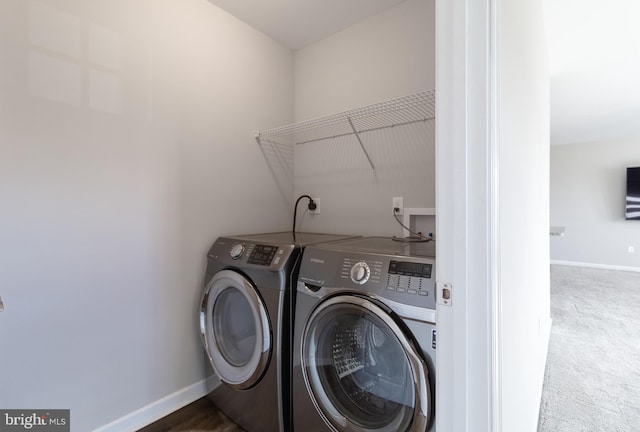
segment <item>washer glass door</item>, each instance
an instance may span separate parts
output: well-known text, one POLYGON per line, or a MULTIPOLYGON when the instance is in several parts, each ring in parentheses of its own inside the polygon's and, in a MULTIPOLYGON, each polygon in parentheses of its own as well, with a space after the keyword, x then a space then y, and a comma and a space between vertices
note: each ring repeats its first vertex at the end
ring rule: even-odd
POLYGON ((240 274, 231 270, 224 270, 215 274, 205 289, 202 298, 200 314, 200 322, 202 337, 210 362, 223 383, 231 387, 241 389, 247 389, 258 383, 267 368, 271 353, 271 331, 267 312, 263 301, 251 281, 240 274))
POLYGON ((399 325, 384 307, 363 296, 343 295, 328 299, 317 307, 309 319, 303 336, 302 353, 303 373, 309 394, 323 419, 334 431, 377 431, 381 432, 418 431, 424 432, 428 427, 431 415, 431 400, 426 362, 403 326, 399 325))

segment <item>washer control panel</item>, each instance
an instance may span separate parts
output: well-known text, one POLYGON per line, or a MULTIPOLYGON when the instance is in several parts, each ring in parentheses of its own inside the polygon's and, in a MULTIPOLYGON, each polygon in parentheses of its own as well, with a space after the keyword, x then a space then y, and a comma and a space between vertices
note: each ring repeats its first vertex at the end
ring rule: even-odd
POLYGON ((391 260, 389 264, 387 281, 386 286, 386 290, 415 295, 426 296, 433 295, 433 283, 430 281, 433 268, 433 264, 427 263, 411 262, 397 261, 391 260))
POLYGON ((431 275, 433 267, 432 263, 408 262, 391 260, 389 264, 388 273, 401 276, 409 276, 425 278, 431 278, 431 275))
POLYGON ((342 263, 341 280, 347 279, 367 291, 377 293, 386 298, 406 304, 419 305, 426 307, 435 308, 435 291, 434 262, 422 262, 414 260, 380 259, 372 256, 355 260, 348 258, 344 258, 342 263))
POLYGON ((354 284, 363 285, 368 282, 375 283, 379 282, 383 264, 381 261, 353 259, 347 257, 342 261, 341 274, 341 278, 351 280, 354 284))
POLYGON ((435 309, 435 257, 405 256, 376 253, 368 253, 337 250, 330 250, 331 244, 321 246, 310 246, 305 249, 302 260, 299 277, 300 281, 309 285, 334 289, 338 288, 356 290, 373 294, 400 304, 435 309))

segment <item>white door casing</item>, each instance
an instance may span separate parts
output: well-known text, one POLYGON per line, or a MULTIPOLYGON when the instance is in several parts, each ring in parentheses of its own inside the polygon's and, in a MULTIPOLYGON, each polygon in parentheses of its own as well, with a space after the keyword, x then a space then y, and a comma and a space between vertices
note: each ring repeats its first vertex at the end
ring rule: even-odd
POLYGON ((437 323, 438 329, 436 431, 467 432, 500 431, 500 377, 501 341, 499 269, 499 174, 498 97, 499 93, 497 28, 499 0, 437 0, 436 11, 436 69, 436 162, 437 254, 436 272, 439 281, 450 283, 452 296, 449 306, 437 305, 437 323))

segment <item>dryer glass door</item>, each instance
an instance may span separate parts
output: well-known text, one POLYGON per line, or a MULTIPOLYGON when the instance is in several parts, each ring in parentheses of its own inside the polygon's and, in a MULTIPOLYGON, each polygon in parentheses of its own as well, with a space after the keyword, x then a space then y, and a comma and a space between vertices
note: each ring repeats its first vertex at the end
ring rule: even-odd
POLYGON ((254 285, 242 275, 230 270, 224 270, 217 273, 208 284, 203 295, 200 314, 200 324, 204 345, 213 368, 224 383, 230 387, 242 389, 250 388, 260 380, 267 368, 271 352, 271 331, 266 308, 254 285))
POLYGON ((424 432, 428 427, 431 415, 431 400, 426 362, 402 325, 395 321, 386 308, 365 297, 354 295, 342 295, 330 299, 320 304, 312 314, 305 328, 302 347, 303 372, 307 387, 317 409, 327 424, 337 431, 377 431, 381 432, 418 431, 424 432))

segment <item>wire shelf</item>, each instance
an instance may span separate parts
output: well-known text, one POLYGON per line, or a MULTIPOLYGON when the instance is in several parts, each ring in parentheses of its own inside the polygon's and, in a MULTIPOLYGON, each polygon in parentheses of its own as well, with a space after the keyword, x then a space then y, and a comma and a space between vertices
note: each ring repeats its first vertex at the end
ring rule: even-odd
POLYGON ((361 133, 423 121, 435 119, 435 90, 430 90, 339 113, 266 130, 256 133, 257 139, 291 136, 295 144, 302 144, 357 133, 361 133))
POLYGON ((343 112, 266 130, 255 133, 254 137, 259 144, 268 143, 272 145, 285 143, 298 145, 351 135, 355 135, 359 144, 375 173, 375 167, 360 136, 369 132, 427 121, 435 119, 435 90, 430 90, 358 108, 343 112))

